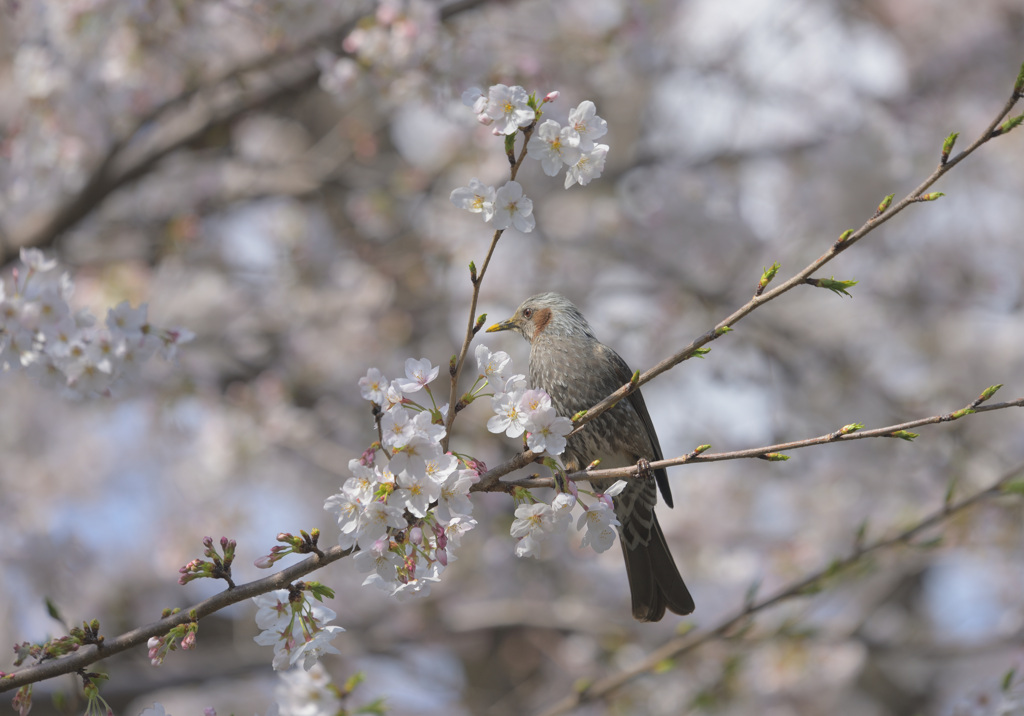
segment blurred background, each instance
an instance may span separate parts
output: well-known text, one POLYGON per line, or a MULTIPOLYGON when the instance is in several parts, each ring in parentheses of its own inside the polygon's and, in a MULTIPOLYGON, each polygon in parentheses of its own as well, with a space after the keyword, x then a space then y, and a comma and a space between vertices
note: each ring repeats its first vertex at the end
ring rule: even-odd
MULTIPOLYGON (((641 371, 677 351, 749 299, 765 266, 781 262, 780 281, 819 257, 845 229, 860 227, 887 193, 905 196, 936 167, 944 137, 959 130, 958 150, 979 135, 1007 99, 1024 56, 1023 0, 734 0, 610 0, 417 2, 2 0, 0 14, 0 250, 8 280, 20 245, 56 254, 76 281, 76 302, 101 314, 120 301, 149 302, 151 321, 196 332, 175 363, 151 362, 144 382, 116 400, 71 401, 12 370, 0 377, 0 642, 40 641, 63 632, 43 605, 49 597, 72 624, 98 616, 106 636, 158 619, 162 608, 190 605, 221 589, 215 584, 176 585, 177 569, 201 553, 203 535, 238 539, 237 583, 264 575, 251 566, 281 532, 321 527, 326 545, 337 535, 321 504, 348 476, 345 465, 374 439, 371 414, 355 383, 371 366, 398 377, 408 356, 445 365, 464 337, 471 288, 466 265, 482 261, 492 232, 447 199, 472 177, 501 185, 508 175, 501 144, 459 101, 463 89, 500 82, 562 93, 546 114, 559 120, 586 98, 609 123, 605 176, 569 191, 529 161, 519 176, 538 218, 535 232, 504 234, 483 285, 480 309, 497 321, 538 290, 561 291, 579 306, 601 338, 641 371)), ((695 615, 650 624, 633 623, 619 548, 597 556, 572 532, 543 560, 517 560, 508 533, 514 505, 506 495, 475 496, 477 527, 428 599, 402 604, 384 598, 345 560, 315 575, 337 591, 340 656, 323 661, 337 682, 365 670, 355 701, 385 697, 393 714, 521 714, 541 711, 580 682, 625 670, 687 625, 709 629, 741 608, 752 583, 769 593, 849 552, 863 522, 868 541, 899 532, 940 506, 953 479, 957 496, 970 494, 1024 463, 1022 419, 1014 410, 921 429, 917 441, 867 440, 795 451, 788 462, 737 461, 672 469, 676 508, 658 514, 698 606, 695 615)), ((688 361, 644 388, 667 457, 707 443, 720 452, 825 434, 853 421, 877 427, 956 410, 992 384, 1006 383, 997 400, 1024 395, 1024 130, 988 144, 934 187, 944 199, 911 207, 826 267, 827 275, 858 280, 850 299, 809 287, 791 292, 745 319, 702 360, 688 361)), ((714 642, 580 711, 589 714, 1024 714, 1022 691, 999 692, 1006 671, 1024 672, 1024 535, 1021 501, 1002 497, 963 513, 935 532, 939 546, 889 549, 821 593, 767 610, 743 636, 714 642)), ((201 623, 196 652, 173 654, 155 670, 142 649, 104 663, 111 680, 101 690, 117 713, 135 714, 157 700, 171 713, 265 713, 276 696, 270 649, 254 645, 253 606, 239 605, 201 623)), ((515 453, 517 442, 485 431, 487 405, 474 405, 458 420, 452 445, 495 466, 515 453)), ((75 713, 76 680, 66 677, 37 686, 35 714, 59 713, 46 694, 64 690, 75 713)), ((528 345, 512 334, 485 338, 526 370, 528 345)))

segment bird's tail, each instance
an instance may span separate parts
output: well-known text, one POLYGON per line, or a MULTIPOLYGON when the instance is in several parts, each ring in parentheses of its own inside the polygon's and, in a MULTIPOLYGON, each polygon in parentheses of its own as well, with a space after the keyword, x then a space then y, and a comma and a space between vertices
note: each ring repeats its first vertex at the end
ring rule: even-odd
POLYGON ((633 616, 640 621, 660 621, 667 610, 683 615, 692 613, 695 608, 694 602, 675 564, 652 506, 647 513, 639 505, 619 517, 621 525, 619 531, 631 593, 633 616))

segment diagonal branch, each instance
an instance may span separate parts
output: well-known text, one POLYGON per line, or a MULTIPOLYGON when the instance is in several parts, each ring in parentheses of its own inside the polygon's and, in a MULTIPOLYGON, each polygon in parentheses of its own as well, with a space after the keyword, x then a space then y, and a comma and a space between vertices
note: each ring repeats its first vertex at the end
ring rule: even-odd
POLYGON ((668 357, 620 388, 592 407, 582 416, 576 419, 573 434, 581 429, 587 423, 613 407, 621 400, 646 383, 696 354, 700 348, 730 331, 733 326, 760 306, 805 283, 811 275, 879 226, 914 204, 932 200, 935 196, 925 194, 940 178, 990 140, 1010 130, 999 126, 1022 97, 1021 78, 1024 74, 1024 64, 1013 90, 1000 111, 980 135, 966 148, 954 157, 947 159, 944 153, 938 166, 922 183, 896 204, 880 208, 858 230, 842 234, 824 254, 789 279, 769 291, 761 293, 761 289, 745 304, 681 350, 668 357))
POLYGON ((909 528, 891 537, 881 539, 867 545, 857 546, 845 557, 835 559, 827 566, 782 588, 770 596, 757 601, 750 599, 746 605, 708 630, 701 632, 691 632, 668 642, 630 669, 594 682, 588 687, 567 697, 543 713, 543 716, 554 716, 567 713, 585 704, 605 698, 642 675, 656 671, 665 662, 682 656, 709 642, 725 637, 747 623, 756 614, 785 601, 810 593, 821 587, 822 583, 856 564, 868 555, 896 546, 908 544, 923 532, 978 504, 1008 493, 1012 481, 1024 472, 1024 464, 1008 472, 987 488, 957 502, 946 503, 909 528))
POLYGON ((65 674, 72 673, 114 654, 145 644, 151 637, 164 635, 173 627, 207 616, 228 606, 274 590, 286 588, 297 579, 349 555, 353 551, 336 546, 325 551, 322 557, 315 554, 302 561, 267 577, 223 591, 191 607, 183 609, 175 614, 145 626, 139 627, 111 639, 106 639, 98 646, 81 648, 69 656, 49 661, 8 674, 0 676, 0 693, 65 674))

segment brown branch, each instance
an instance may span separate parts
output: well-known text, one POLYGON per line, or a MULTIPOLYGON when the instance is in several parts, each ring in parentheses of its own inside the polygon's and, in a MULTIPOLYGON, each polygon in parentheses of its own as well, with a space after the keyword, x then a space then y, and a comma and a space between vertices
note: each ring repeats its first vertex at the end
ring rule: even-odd
MULTIPOLYGON (((976 400, 959 410, 874 429, 846 432, 842 429, 811 438, 772 445, 719 453, 707 453, 695 451, 685 455, 649 463, 651 469, 665 468, 686 464, 753 458, 763 458, 769 454, 837 442, 874 438, 898 438, 903 436, 894 434, 922 426, 954 421, 973 414, 1015 407, 1024 407, 1024 397, 1010 401, 982 405, 976 400)), ((473 486, 472 491, 508 491, 514 487, 538 488, 555 486, 553 478, 541 477, 532 477, 501 483, 500 478, 533 462, 536 454, 526 450, 505 463, 485 473, 478 484, 473 486)), ((604 478, 627 479, 634 478, 639 474, 636 466, 605 469, 583 470, 568 474, 568 479, 576 481, 604 478)))
POLYGON ((955 166, 972 154, 981 146, 995 137, 1003 135, 996 129, 1021 98, 1021 92, 1015 87, 1001 110, 974 142, 954 157, 940 162, 936 169, 917 187, 897 203, 877 212, 857 230, 842 235, 823 255, 786 281, 772 289, 756 295, 744 305, 678 352, 666 358, 639 376, 639 380, 628 382, 592 407, 576 421, 573 433, 577 432, 587 423, 613 407, 621 400, 644 384, 693 356, 700 348, 728 332, 737 323, 760 306, 805 283, 805 279, 869 233, 913 204, 929 200, 923 198, 926 191, 955 166))
POLYGON ((76 671, 114 654, 145 644, 151 637, 164 635, 173 627, 207 616, 228 606, 277 589, 287 588, 292 582, 301 577, 349 555, 353 551, 335 546, 325 551, 322 557, 314 555, 265 578, 257 580, 226 590, 175 614, 148 625, 137 628, 111 639, 105 639, 100 646, 87 646, 66 657, 44 662, 3 676, 0 680, 0 693, 16 689, 24 685, 41 681, 76 671))
POLYGON ((711 641, 726 637, 736 629, 743 626, 756 614, 780 603, 806 594, 820 587, 821 583, 854 565, 868 555, 895 546, 908 543, 924 531, 942 523, 976 504, 1004 494, 1006 486, 1024 471, 1024 466, 1019 466, 1004 475, 989 487, 957 502, 945 504, 909 528, 891 537, 878 540, 868 545, 857 547, 846 557, 838 558, 819 570, 782 588, 772 595, 759 601, 750 600, 744 607, 709 630, 689 633, 671 640, 653 652, 648 657, 629 669, 595 682, 543 712, 543 716, 554 716, 567 713, 580 706, 604 698, 642 675, 653 672, 666 662, 680 657, 711 641))
MULTIPOLYGON (((450 366, 450 386, 448 414, 445 421, 446 434, 442 440, 442 449, 447 451, 451 435, 451 429, 458 410, 458 385, 471 342, 481 326, 477 325, 478 318, 476 313, 481 285, 498 242, 505 230, 500 229, 495 231, 483 263, 477 273, 471 268, 471 280, 473 288, 470 301, 467 329, 463 343, 455 359, 454 364, 450 366)), ((527 145, 537 121, 522 130, 522 146, 519 156, 511 162, 510 173, 510 181, 514 181, 521 166, 527 155, 527 145)))

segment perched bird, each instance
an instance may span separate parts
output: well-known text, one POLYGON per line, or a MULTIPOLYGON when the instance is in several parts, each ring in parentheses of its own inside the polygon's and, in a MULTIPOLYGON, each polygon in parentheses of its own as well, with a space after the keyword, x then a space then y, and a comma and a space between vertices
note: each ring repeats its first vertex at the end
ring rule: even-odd
MULTIPOLYGON (((487 332, 511 330, 520 333, 531 345, 529 372, 530 384, 547 392, 558 414, 569 417, 598 403, 632 378, 632 371, 616 352, 599 342, 579 310, 565 297, 551 292, 534 295, 522 303, 510 319, 487 328, 487 332)), ((667 609, 680 615, 691 613, 696 608, 674 562, 654 511, 659 487, 667 506, 673 506, 666 470, 661 468, 629 480, 626 488, 612 499, 632 597, 632 616, 641 621, 659 621, 667 609)), ((641 392, 636 391, 570 437, 562 458, 568 471, 579 471, 598 459, 602 468, 630 466, 664 458, 641 392)), ((599 492, 608 488, 615 480, 605 478, 590 481, 599 492)))

